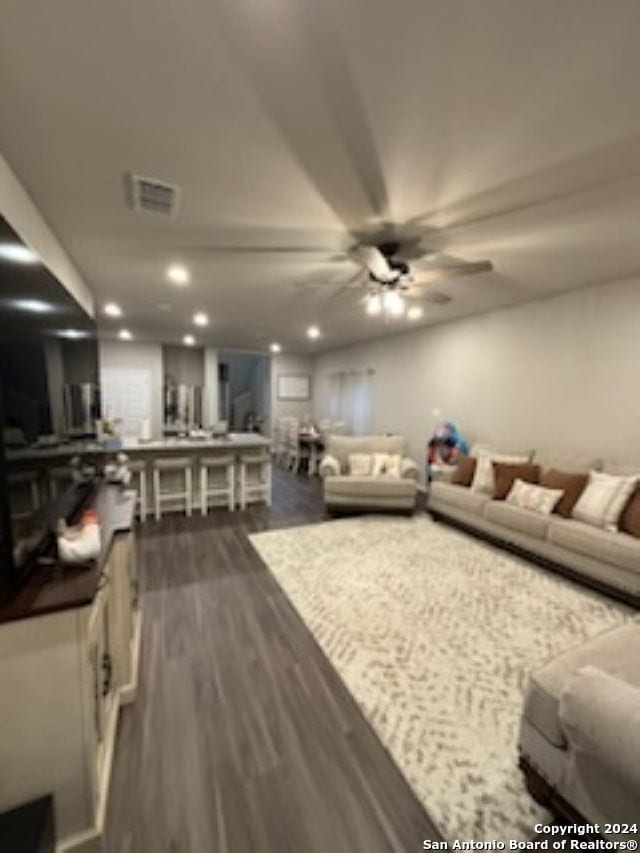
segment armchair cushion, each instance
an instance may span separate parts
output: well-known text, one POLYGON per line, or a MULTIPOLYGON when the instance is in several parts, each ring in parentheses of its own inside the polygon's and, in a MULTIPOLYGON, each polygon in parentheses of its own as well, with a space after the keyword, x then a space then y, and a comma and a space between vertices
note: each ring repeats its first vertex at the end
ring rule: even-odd
POLYGON ((591 763, 595 770, 601 769, 612 773, 635 790, 640 790, 640 689, 592 666, 586 666, 576 672, 560 697, 559 718, 570 747, 575 751, 577 760, 591 763))
POLYGON ((408 498, 413 499, 417 490, 414 482, 408 479, 385 477, 372 477, 340 476, 338 477, 326 477, 325 482, 325 496, 329 494, 334 497, 361 499, 361 503, 366 504, 368 498, 387 498, 391 499, 408 498))
POLYGON ((341 471, 339 461, 334 457, 330 455, 325 455, 321 461, 319 468, 319 473, 322 478, 332 476, 336 477, 340 475, 341 471))

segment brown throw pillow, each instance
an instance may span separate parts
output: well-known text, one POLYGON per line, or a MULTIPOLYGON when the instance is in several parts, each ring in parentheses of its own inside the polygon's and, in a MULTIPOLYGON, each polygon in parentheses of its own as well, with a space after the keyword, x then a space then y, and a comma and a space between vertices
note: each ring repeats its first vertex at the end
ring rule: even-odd
POLYGON ((511 489, 515 480, 520 479, 527 483, 538 484, 540 477, 540 466, 528 463, 515 464, 493 462, 494 477, 495 485, 493 497, 496 500, 505 500, 511 489))
POLYGON ((618 523, 619 530, 640 539, 640 487, 637 487, 627 504, 622 514, 618 523))
POLYGON ((577 473, 567 472, 556 469, 551 469, 544 472, 540 484, 544 487, 552 489, 562 489, 564 493, 562 497, 555 507, 554 512, 566 518, 570 518, 574 507, 588 483, 589 477, 587 473, 577 473))
POLYGON ((458 458, 457 466, 452 476, 451 483, 457 485, 466 487, 470 487, 474 476, 477 461, 475 457, 463 455, 458 458))

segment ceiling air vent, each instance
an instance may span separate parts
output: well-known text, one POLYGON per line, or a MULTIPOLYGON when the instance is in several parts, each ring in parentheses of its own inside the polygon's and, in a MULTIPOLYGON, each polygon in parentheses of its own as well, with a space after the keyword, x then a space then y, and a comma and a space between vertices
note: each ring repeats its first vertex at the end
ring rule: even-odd
POLYGON ((135 212, 148 212, 173 217, 177 214, 180 192, 180 187, 152 178, 131 174, 129 178, 129 185, 130 203, 135 212))
POLYGON ((436 305, 444 305, 452 301, 452 297, 440 291, 429 289, 425 294, 423 298, 425 302, 436 305))

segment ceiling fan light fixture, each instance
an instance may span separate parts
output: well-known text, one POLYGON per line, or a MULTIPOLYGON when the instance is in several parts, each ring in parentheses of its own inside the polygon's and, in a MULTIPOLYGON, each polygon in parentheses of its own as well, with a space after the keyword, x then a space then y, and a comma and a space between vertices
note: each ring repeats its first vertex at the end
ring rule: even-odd
POLYGON ((399 317, 403 315, 405 311, 405 300, 395 289, 390 289, 385 291, 382 298, 382 302, 385 312, 391 316, 395 317, 399 317))
POLYGON ((366 305, 366 311, 369 316, 377 316, 381 314, 383 309, 382 298, 379 293, 370 293, 367 298, 366 305))

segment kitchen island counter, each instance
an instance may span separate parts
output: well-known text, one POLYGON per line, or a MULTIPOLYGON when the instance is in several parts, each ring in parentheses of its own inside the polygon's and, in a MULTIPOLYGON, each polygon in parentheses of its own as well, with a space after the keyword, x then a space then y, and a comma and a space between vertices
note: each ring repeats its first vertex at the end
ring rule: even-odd
POLYGON ((270 439, 255 433, 230 433, 224 438, 186 438, 170 437, 145 441, 134 438, 122 438, 120 447, 116 449, 106 448, 103 443, 93 440, 70 442, 52 446, 15 448, 7 450, 7 458, 10 462, 26 460, 30 461, 56 459, 77 456, 113 455, 118 452, 124 452, 129 455, 146 454, 154 454, 177 451, 190 453, 205 450, 240 452, 246 450, 270 447, 270 439))

